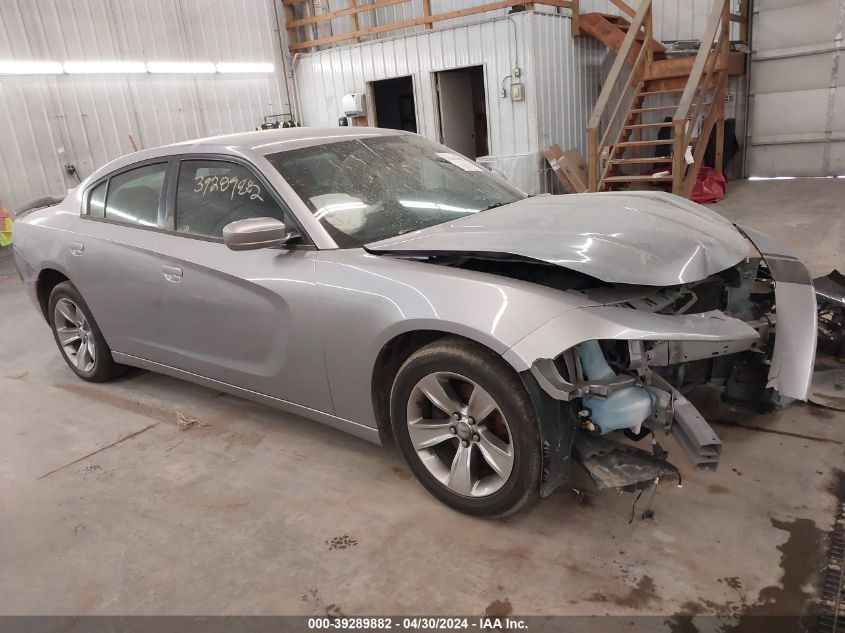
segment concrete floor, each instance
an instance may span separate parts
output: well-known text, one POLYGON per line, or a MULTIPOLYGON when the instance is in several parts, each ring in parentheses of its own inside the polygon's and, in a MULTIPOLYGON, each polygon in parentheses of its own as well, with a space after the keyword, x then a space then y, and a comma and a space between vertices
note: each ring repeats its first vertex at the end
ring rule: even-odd
MULTIPOLYGON (((714 425, 724 442, 724 459, 716 474, 689 470, 672 441, 664 443, 685 471, 684 488, 663 484, 655 500, 656 519, 630 523, 632 496, 605 492, 581 504, 573 493, 563 489, 528 512, 500 523, 474 520, 441 506, 414 481, 394 447, 380 448, 320 425, 170 378, 139 371, 105 386, 80 382, 61 361, 46 324, 26 299, 8 257, 0 259, 0 448, 0 613, 5 614, 533 614, 638 614, 715 613, 724 616, 799 612, 815 590, 824 535, 832 526, 835 499, 831 493, 834 470, 845 464, 845 415, 802 404, 766 417, 735 416, 714 425), (199 426, 180 432, 178 414, 199 420, 199 426)), ((718 211, 790 243, 817 274, 841 266, 845 235, 845 181, 734 183, 718 211)))

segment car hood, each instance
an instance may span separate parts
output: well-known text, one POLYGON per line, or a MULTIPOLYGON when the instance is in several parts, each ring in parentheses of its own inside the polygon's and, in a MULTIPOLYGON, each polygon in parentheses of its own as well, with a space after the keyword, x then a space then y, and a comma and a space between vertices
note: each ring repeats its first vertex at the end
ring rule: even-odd
POLYGON ((462 255, 488 258, 515 257, 544 262, 577 271, 607 282, 663 286, 697 281, 733 266, 749 255, 750 245, 730 221, 704 207, 677 196, 660 192, 613 192, 530 198, 452 221, 366 245, 368 252, 409 256, 462 255))

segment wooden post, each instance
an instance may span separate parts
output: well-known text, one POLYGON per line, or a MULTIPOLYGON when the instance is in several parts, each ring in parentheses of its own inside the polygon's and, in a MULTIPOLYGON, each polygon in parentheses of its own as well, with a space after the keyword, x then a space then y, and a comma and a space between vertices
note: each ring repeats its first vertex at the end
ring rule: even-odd
POLYGON ((594 128, 588 128, 588 150, 589 160, 588 165, 589 187, 589 191, 594 192, 598 191, 598 176, 599 162, 601 158, 598 154, 598 129, 594 128))
MULTIPOLYGON (((359 20, 359 15, 357 12, 350 15, 352 26, 353 31, 357 33, 360 29, 359 20)), ((356 8, 357 4, 356 0, 349 0, 349 8, 351 9, 356 8)), ((355 44, 361 42, 361 38, 357 36, 354 39, 355 44)))
POLYGON ((725 131, 725 109, 724 98, 721 104, 714 106, 720 109, 716 124, 716 143, 714 161, 714 166, 716 170, 723 171, 724 167, 723 163, 725 131))
MULTIPOLYGON (((423 14, 424 17, 429 17, 432 15, 431 6, 431 0, 422 0, 422 4, 423 14)), ((423 25, 425 30, 429 30, 433 29, 433 22, 427 22, 423 25)))
MULTIPOLYGON (((287 27, 286 30, 288 42, 288 46, 299 42, 297 27, 291 28, 287 27)), ((296 19, 292 5, 283 3, 286 25, 296 19)), ((277 1, 282 2, 282 0, 277 1)))
POLYGON ((685 178, 686 168, 685 156, 687 147, 686 132, 686 124, 682 123, 676 122, 674 126, 674 148, 672 168, 672 193, 679 195, 683 195, 683 187, 685 178))
POLYGON ((571 26, 572 36, 576 37, 580 36, 580 0, 572 0, 571 13, 571 26))
POLYGON ((650 75, 654 56, 653 41, 653 19, 652 6, 650 5, 645 21, 645 38, 643 44, 646 48, 646 76, 650 75))
MULTIPOLYGON (((722 26, 719 43, 720 47, 718 54, 725 63, 725 68, 720 72, 719 81, 721 90, 715 90, 715 95, 722 95, 720 102, 712 105, 717 108, 716 137, 716 142, 714 162, 714 166, 718 171, 723 171, 723 165, 725 130, 725 97, 727 93, 728 72, 727 67, 727 62, 730 51, 730 33, 731 23, 730 0, 723 0, 722 26)), ((704 143, 710 139, 704 139, 704 143)))

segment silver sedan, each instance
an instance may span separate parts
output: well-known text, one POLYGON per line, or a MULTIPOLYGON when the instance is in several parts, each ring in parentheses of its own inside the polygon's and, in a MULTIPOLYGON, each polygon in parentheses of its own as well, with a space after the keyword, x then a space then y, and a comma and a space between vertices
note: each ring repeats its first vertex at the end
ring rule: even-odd
POLYGON ((61 200, 35 202, 16 211, 14 254, 21 280, 51 329, 64 360, 82 380, 107 381, 130 365, 189 380, 305 416, 377 443, 393 436, 419 483, 440 500, 461 511, 491 518, 512 513, 579 473, 599 488, 639 489, 679 472, 662 451, 638 449, 633 441, 672 435, 693 468, 716 468, 722 442, 687 397, 698 388, 713 389, 738 406, 760 409, 807 397, 815 349, 815 301, 808 271, 787 249, 704 208, 668 194, 641 192, 529 197, 469 159, 415 135, 390 130, 299 128, 208 138, 130 154, 99 169, 61 200))

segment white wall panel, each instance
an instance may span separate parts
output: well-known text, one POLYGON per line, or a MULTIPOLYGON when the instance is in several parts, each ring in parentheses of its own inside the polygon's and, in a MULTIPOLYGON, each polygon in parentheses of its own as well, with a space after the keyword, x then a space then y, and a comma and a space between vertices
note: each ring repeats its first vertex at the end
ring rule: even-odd
POLYGON ((129 133, 141 147, 151 147, 196 137, 253 129, 266 115, 290 111, 272 0, 52 0, 0 0, 0 60, 96 61, 103 60, 273 62, 277 71, 271 74, 241 75, 112 75, 0 76, 0 204, 9 207, 42 195, 59 194, 77 182, 63 172, 64 163, 75 163, 83 177, 109 160, 131 151, 129 133))
POLYGON ((602 84, 609 52, 592 38, 572 38, 568 17, 544 14, 518 13, 484 22, 414 34, 410 36, 331 49, 299 56, 295 73, 303 119, 306 124, 334 126, 342 115, 341 100, 343 95, 352 92, 365 92, 369 81, 410 75, 413 79, 419 134, 438 141, 433 72, 473 65, 484 65, 490 149, 495 165, 514 178, 513 183, 531 193, 550 191, 554 185, 554 178, 548 176, 542 150, 554 142, 565 148, 575 147, 586 153, 586 124, 602 84), (518 63, 523 72, 525 101, 516 102, 498 96, 503 80, 518 63))
POLYGON ((499 87, 518 59, 521 66, 527 70, 533 59, 528 39, 530 32, 530 16, 525 13, 460 27, 416 33, 407 37, 373 41, 354 46, 340 47, 303 55, 297 61, 295 74, 303 119, 307 125, 335 125, 342 114, 341 101, 343 95, 352 92, 365 92, 369 81, 411 75, 413 79, 419 134, 436 139, 435 99, 432 73, 436 71, 483 64, 485 75, 491 153, 495 155, 513 155, 537 151, 536 101, 530 84, 534 79, 528 70, 524 80, 529 87, 524 101, 516 102, 498 97, 499 87))

